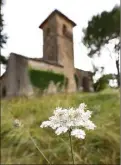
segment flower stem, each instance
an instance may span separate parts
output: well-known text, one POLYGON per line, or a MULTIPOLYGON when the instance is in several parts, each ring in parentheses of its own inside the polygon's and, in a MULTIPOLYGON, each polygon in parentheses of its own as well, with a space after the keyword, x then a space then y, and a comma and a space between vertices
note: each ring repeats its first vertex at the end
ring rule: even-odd
POLYGON ((71 153, 73 165, 74 165, 74 156, 72 143, 71 131, 69 131, 69 136, 71 149, 71 153))
POLYGON ((31 140, 40 153, 48 163, 48 164, 52 165, 51 164, 49 161, 39 148, 30 134, 29 132, 30 138, 31 140))

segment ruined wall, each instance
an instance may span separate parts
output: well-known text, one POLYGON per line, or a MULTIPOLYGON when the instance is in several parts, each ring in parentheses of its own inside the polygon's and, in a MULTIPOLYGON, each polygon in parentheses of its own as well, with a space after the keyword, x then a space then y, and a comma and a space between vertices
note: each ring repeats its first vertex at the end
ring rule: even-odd
MULTIPOLYGON (((29 96, 34 94, 33 87, 31 83, 30 76, 28 72, 28 67, 30 67, 36 70, 52 71, 55 73, 66 75, 64 76, 67 77, 67 69, 68 69, 68 74, 70 69, 70 68, 67 68, 57 65, 53 65, 45 62, 29 59, 19 55, 12 53, 11 53, 9 58, 7 68, 5 73, 0 78, 0 96, 4 97, 17 96, 24 95, 29 96)), ((76 90, 82 90, 82 87, 85 88, 83 82, 83 78, 86 77, 86 81, 88 81, 88 85, 85 91, 93 91, 91 90, 92 86, 92 82, 91 78, 90 73, 82 70, 76 69, 74 67, 74 74, 76 74, 78 81, 77 85, 76 90)), ((63 87, 62 85, 61 91, 58 87, 59 84, 54 84, 54 82, 55 81, 51 80, 44 92, 46 94, 61 92, 68 92, 67 88, 65 88, 65 84, 63 87)), ((38 77, 37 77, 38 79, 40 78, 38 77)), ((72 73, 71 71, 70 74, 72 73)))
MULTIPOLYGON (((37 91, 34 93, 39 93, 46 94, 65 92, 67 87, 67 85, 66 87, 68 81, 66 76, 64 72, 64 67, 56 63, 53 63, 53 64, 46 61, 42 61, 29 59, 28 62, 30 68, 35 72, 37 71, 38 75, 38 81, 40 84, 39 83, 39 87, 40 88, 34 90, 37 91), (64 82, 62 86, 60 88, 61 81, 63 80, 58 81, 60 82, 55 83, 57 78, 59 75, 63 75, 62 78, 64 75, 65 79, 64 77, 64 82), (42 85, 44 80, 47 87, 47 83, 48 83, 48 87, 45 88, 47 89, 41 90, 40 90, 38 89, 43 87, 41 85, 42 82, 42 85), (43 71, 47 71, 44 73, 46 74, 42 76, 42 75, 41 71, 42 73, 43 71), (52 73, 51 78, 49 74, 50 73, 51 75, 51 71, 52 73), (56 77, 55 75, 57 74, 58 76, 56 77), (39 75, 39 70, 40 70, 40 74, 39 75), (50 83, 47 81, 50 80, 50 83), (49 76, 47 79, 47 75, 49 76), (43 77, 40 77, 41 76, 43 77)), ((33 79, 36 79, 36 75, 35 78, 33 79)), ((36 81, 35 83, 37 84, 36 81)))
POLYGON ((3 77, 0 81, 1 85, 1 90, 0 92, 2 97, 4 97, 3 94, 4 88, 6 92, 5 96, 9 97, 13 96, 26 95, 32 95, 33 93, 32 87, 29 79, 28 72, 28 63, 27 59, 22 56, 12 53, 11 53, 9 58, 8 61, 7 68, 5 73, 3 77))
POLYGON ((64 71, 63 67, 62 67, 58 65, 53 65, 50 63, 51 64, 47 63, 46 63, 42 61, 39 61, 35 60, 37 61, 33 60, 28 60, 28 65, 32 68, 39 70, 45 70, 54 71, 56 73, 64 73, 64 71))
MULTIPOLYGON (((13 53, 11 53, 9 58, 6 71, 3 76, 0 77, 0 96, 3 97, 19 96, 23 95, 27 96, 35 94, 34 93, 33 86, 31 82, 30 77, 28 70, 29 66, 30 67, 36 70, 52 71, 55 73, 64 74, 63 66, 51 64, 41 61, 33 60, 17 54, 13 53)), ((48 93, 55 93, 55 88, 57 92, 58 90, 57 88, 58 84, 53 84, 52 86, 52 80, 49 85, 48 83, 48 87, 45 91, 46 95, 48 93)), ((41 87, 41 84, 40 85, 41 87)))
POLYGON ((29 78, 28 69, 28 60, 25 58, 21 56, 16 56, 17 73, 16 78, 17 78, 17 82, 16 82, 18 85, 18 89, 19 95, 24 95, 22 94, 26 95, 30 95, 33 94, 32 86, 29 78))
POLYGON ((77 83, 76 81, 77 85, 77 90, 82 91, 88 92, 92 92, 93 90, 93 83, 92 76, 91 72, 87 71, 82 71, 84 70, 78 69, 76 67, 75 71, 75 75, 77 79, 77 83))
POLYGON ((0 97, 5 97, 6 95, 6 71, 0 78, 0 97))

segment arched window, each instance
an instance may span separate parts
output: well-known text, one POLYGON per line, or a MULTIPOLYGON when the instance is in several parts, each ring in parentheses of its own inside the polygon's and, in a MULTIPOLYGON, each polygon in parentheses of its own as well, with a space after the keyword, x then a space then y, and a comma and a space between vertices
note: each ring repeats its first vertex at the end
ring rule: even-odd
POLYGON ((63 25, 63 34, 65 34, 67 30, 67 29, 66 25, 63 25))

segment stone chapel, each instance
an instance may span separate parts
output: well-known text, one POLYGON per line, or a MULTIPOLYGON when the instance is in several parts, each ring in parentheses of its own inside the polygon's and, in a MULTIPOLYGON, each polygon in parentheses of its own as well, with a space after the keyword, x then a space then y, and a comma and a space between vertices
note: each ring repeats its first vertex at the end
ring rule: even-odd
POLYGON ((92 91, 92 73, 88 71, 84 71, 76 68, 74 67, 73 34, 73 29, 76 25, 75 23, 66 16, 59 11, 58 10, 54 10, 41 24, 39 27, 43 32, 43 57, 41 58, 28 58, 16 53, 11 53, 9 57, 6 72, 0 77, 0 81, 1 89, 0 88, 1 97, 11 96, 26 95, 32 95, 33 91, 32 87, 27 71, 28 66, 29 66, 35 69, 44 70, 50 70, 55 72, 56 73, 63 73, 68 79, 67 93, 68 92, 75 92, 80 90, 83 91, 87 92, 92 91), (75 81, 75 75, 77 78, 77 84, 75 81))

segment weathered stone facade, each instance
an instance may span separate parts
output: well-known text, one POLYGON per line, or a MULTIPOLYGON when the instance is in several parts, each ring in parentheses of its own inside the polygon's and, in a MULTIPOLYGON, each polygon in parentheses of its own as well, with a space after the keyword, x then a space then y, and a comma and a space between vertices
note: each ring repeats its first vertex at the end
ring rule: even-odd
POLYGON ((77 83, 76 81, 77 85, 77 90, 87 92, 91 91, 90 92, 94 91, 93 90, 93 86, 92 73, 87 71, 84 71, 79 69, 75 69, 75 75, 77 79, 77 83))
POLYGON ((28 60, 25 58, 19 55, 17 55, 13 53, 11 53, 9 58, 6 71, 2 77, 1 76, 0 83, 0 95, 4 97, 5 96, 11 97, 11 96, 28 95, 26 96, 31 95, 33 94, 33 90, 29 79, 28 72, 28 60))
MULTIPOLYGON (((43 58, 37 59, 27 58, 23 56, 15 54, 16 53, 11 53, 9 58, 7 68, 5 73, 0 79, 1 88, 0 92, 2 97, 7 96, 28 95, 32 95, 33 93, 32 85, 31 85, 27 70, 28 66, 29 66, 35 69, 44 70, 51 70, 57 73, 63 73, 68 79, 67 93, 68 92, 74 92, 81 89, 83 87, 84 92, 85 91, 90 91, 92 86, 92 81, 90 72, 88 72, 77 69, 74 68, 74 63, 73 42, 73 28, 76 24, 61 13, 56 10, 50 14, 48 18, 39 26, 43 31, 43 40, 44 44, 43 49, 43 58), (77 83, 75 80, 75 74, 77 78, 77 83)), ((50 88, 49 86, 49 93, 51 93, 50 88)), ((55 89, 54 92, 56 91, 55 89)))
POLYGON ((76 90, 76 86, 74 76, 74 65, 73 46, 73 28, 76 24, 69 19, 57 10, 55 10, 40 26, 40 27, 43 31, 43 35, 44 49, 43 47, 44 52, 43 56, 44 60, 51 61, 49 62, 54 62, 63 66, 64 68, 64 73, 68 79, 68 92, 75 92, 76 90))

